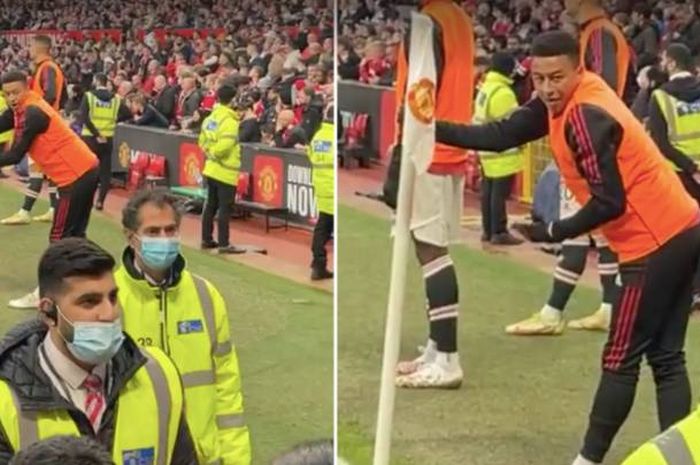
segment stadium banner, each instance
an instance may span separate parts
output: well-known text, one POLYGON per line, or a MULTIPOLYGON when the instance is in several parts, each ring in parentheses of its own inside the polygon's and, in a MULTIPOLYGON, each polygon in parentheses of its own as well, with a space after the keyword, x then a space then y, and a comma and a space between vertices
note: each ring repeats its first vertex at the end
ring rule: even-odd
MULTIPOLYGON (((241 144, 241 172, 248 173, 250 177, 246 199, 276 208, 285 207, 289 209, 290 222, 305 226, 313 225, 318 215, 311 174, 312 167, 305 153, 299 150, 281 149, 260 144, 241 144)), ((148 128, 124 124, 118 124, 115 134, 112 157, 112 175, 127 175, 132 162, 144 157, 152 158, 162 157, 166 160, 167 180, 170 186, 198 187, 202 179, 201 173, 204 165, 204 155, 198 146, 195 134, 169 131, 164 129, 148 128)))
POLYGON ((363 113, 369 116, 367 131, 367 149, 372 157, 381 159, 387 156, 388 150, 394 140, 396 127, 396 106, 395 93, 393 88, 363 84, 357 81, 339 80, 338 85, 338 103, 341 121, 348 121, 348 116, 363 113))

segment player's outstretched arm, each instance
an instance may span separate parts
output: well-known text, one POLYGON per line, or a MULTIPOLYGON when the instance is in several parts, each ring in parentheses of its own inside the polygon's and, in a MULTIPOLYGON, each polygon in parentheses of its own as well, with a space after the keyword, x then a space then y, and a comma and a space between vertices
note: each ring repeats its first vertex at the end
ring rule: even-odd
POLYGON ((523 145, 546 136, 548 132, 548 119, 547 110, 541 99, 536 98, 531 100, 516 110, 508 117, 499 121, 482 125, 453 123, 446 121, 436 121, 436 141, 445 144, 468 149, 500 152, 523 145))

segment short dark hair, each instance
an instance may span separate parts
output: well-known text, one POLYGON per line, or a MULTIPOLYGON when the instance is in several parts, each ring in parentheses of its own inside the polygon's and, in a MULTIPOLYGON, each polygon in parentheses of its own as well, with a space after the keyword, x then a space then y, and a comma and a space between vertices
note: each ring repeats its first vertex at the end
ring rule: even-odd
POLYGON ((65 465, 114 465, 111 455, 101 444, 88 437, 62 436, 55 436, 35 443, 20 451, 10 460, 9 465, 52 465, 58 463, 65 465))
POLYGON ((38 268, 38 274, 39 292, 41 297, 61 291, 64 279, 77 276, 85 276, 98 277, 112 271, 115 265, 115 260, 108 252, 93 242, 83 238, 66 238, 51 244, 41 257, 38 268))
POLYGON ((684 71, 692 71, 694 68, 694 59, 691 51, 685 44, 679 43, 672 43, 667 46, 665 51, 668 58, 674 61, 679 68, 684 71))
POLYGON ((44 46, 45 47, 49 50, 51 49, 52 45, 52 40, 49 36, 45 35, 38 35, 34 37, 34 42, 44 46))
POLYGON ((27 83, 27 75, 23 72, 19 70, 10 70, 2 75, 2 84, 5 84, 19 82, 27 83))
POLYGON ((550 31, 542 33, 535 37, 532 43, 531 54, 534 57, 544 57, 567 56, 577 63, 580 59, 580 53, 579 44, 574 36, 567 32, 558 30, 556 31, 550 31))
POLYGON ((217 99, 219 103, 225 104, 229 104, 233 100, 237 93, 237 88, 230 85, 221 85, 217 91, 217 99))
POLYGON ((135 231, 140 227, 139 212, 143 205, 149 203, 153 203, 159 208, 169 207, 173 209, 177 224, 180 224, 182 213, 179 207, 177 198, 166 188, 159 187, 152 189, 143 189, 136 192, 129 200, 122 212, 122 225, 126 230, 135 231))
POLYGON ((106 86, 108 81, 108 80, 107 76, 103 73, 97 73, 94 78, 96 83, 101 86, 106 86))
POLYGON ((510 76, 515 68, 516 62, 514 57, 510 53, 504 52, 497 52, 492 55, 491 61, 491 69, 497 72, 506 76, 510 76))
POLYGON ((289 452, 282 455, 274 460, 272 465, 334 465, 334 453, 332 440, 320 440, 304 443, 299 445, 289 452))

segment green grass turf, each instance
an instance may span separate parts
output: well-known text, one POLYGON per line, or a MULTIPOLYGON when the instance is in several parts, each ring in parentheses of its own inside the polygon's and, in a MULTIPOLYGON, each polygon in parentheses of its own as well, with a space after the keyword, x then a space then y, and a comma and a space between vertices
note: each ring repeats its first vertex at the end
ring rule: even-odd
MULTIPOLYGON (((457 268, 462 303, 459 336, 462 364, 465 370, 465 385, 457 391, 398 391, 393 436, 394 465, 516 465, 569 464, 578 452, 599 375, 600 352, 605 338, 604 334, 568 331, 561 337, 510 337, 503 333, 504 326, 527 316, 540 308, 549 290, 551 277, 508 259, 459 246, 452 253, 457 268)), ((339 453, 355 465, 371 463, 382 353, 391 250, 388 223, 349 208, 339 210, 339 346, 339 453)), ((618 436, 605 464, 619 464, 625 455, 656 433, 655 403, 649 369, 644 367, 633 412, 618 436)), ((409 270, 403 324, 402 353, 405 358, 415 356, 415 347, 426 338, 425 299, 419 268, 412 259, 409 270)), ((570 317, 583 316, 598 306, 598 291, 581 287, 575 293, 567 311, 570 317)), ((693 349, 700 337, 700 322, 691 322, 688 340, 691 380, 700 381, 700 358, 693 349)))
MULTIPOLYGON (((229 306, 231 330, 239 355, 245 400, 246 416, 252 435, 254 464, 268 464, 273 457, 301 441, 333 437, 333 300, 331 295, 213 256, 190 249, 184 250, 190 269, 212 281, 222 293, 229 306)), ((21 320, 32 317, 34 312, 7 309, 4 304, 8 299, 18 297, 35 287, 37 260, 47 245, 48 224, 37 224, 16 227, 0 226, 0 306, 0 334, 21 320)), ((97 215, 93 215, 88 233, 89 237, 120 257, 124 242, 120 228, 113 222, 97 215)), ((0 217, 4 218, 18 209, 22 195, 3 186, 0 190, 0 217)), ((46 212, 46 202, 41 201, 34 207, 34 215, 46 212)))

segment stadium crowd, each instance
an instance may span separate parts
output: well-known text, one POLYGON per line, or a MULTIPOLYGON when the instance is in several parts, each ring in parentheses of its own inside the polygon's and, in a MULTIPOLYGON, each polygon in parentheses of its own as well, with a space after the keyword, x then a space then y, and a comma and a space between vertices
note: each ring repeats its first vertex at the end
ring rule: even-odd
MULTIPOLYGON (((216 90, 226 81, 239 89, 238 106, 244 114, 241 138, 243 142, 265 142, 286 148, 305 145, 321 122, 324 107, 333 99, 333 49, 332 12, 323 1, 301 0, 292 2, 254 1, 232 2, 199 0, 194 2, 167 0, 110 2, 66 1, 57 2, 31 1, 17 5, 13 2, 3 2, 0 8, 0 28, 14 30, 63 30, 117 29, 120 38, 117 42, 110 36, 81 39, 62 34, 51 34, 54 43, 52 54, 65 73, 69 99, 64 109, 67 117, 78 112, 84 92, 90 88, 95 74, 104 73, 109 78, 108 88, 124 98, 136 124, 196 131, 216 103, 216 90), (183 27, 190 33, 182 34, 183 27)), ((9 33, 0 37, 0 68, 29 70, 29 48, 21 36, 9 33)))
MULTIPOLYGON (((339 26, 341 32, 338 42, 338 74, 341 79, 356 80, 370 84, 391 86, 394 78, 398 48, 402 38, 407 16, 401 14, 402 2, 347 0, 341 2, 339 26)), ((562 0, 467 0, 460 3, 473 19, 477 46, 476 56, 479 79, 487 69, 490 55, 499 51, 507 51, 517 58, 516 74, 526 83, 529 66, 529 45, 538 33, 571 25, 566 19, 562 0)), ((656 64, 663 45, 672 42, 685 43, 697 58, 700 53, 700 1, 645 1, 613 0, 604 2, 613 19, 625 33, 634 52, 637 70, 656 64)), ((529 98, 529 94, 521 93, 518 97, 529 98)))

